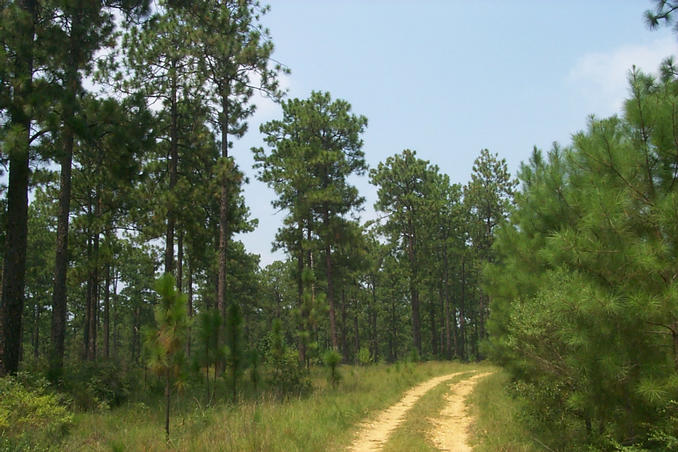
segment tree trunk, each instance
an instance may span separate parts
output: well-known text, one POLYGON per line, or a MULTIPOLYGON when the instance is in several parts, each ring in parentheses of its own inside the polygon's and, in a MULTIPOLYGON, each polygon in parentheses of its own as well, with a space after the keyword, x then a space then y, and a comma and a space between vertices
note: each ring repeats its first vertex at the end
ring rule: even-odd
POLYGON ((451 328, 450 304, 449 287, 448 255, 446 244, 443 247, 443 270, 442 293, 442 302, 444 305, 444 316, 445 338, 445 355, 448 360, 452 359, 451 328))
POLYGON ((94 222, 92 244, 92 254, 91 259, 88 263, 89 269, 88 289, 90 297, 89 302, 91 303, 90 314, 88 321, 88 328, 87 359, 91 361, 96 360, 97 328, 99 309, 99 293, 98 288, 99 280, 98 276, 99 256, 99 222, 101 215, 101 205, 100 188, 97 187, 95 201, 94 222))
POLYGON ((165 273, 173 273, 174 267, 174 238, 176 219, 176 209, 174 196, 174 192, 177 181, 178 153, 177 130, 177 122, 178 118, 177 105, 177 82, 176 67, 177 63, 176 59, 172 59, 170 72, 171 78, 170 82, 171 86, 170 91, 170 136, 169 175, 169 187, 170 199, 167 212, 167 223, 165 253, 165 273))
POLYGON ((354 307, 354 317, 353 319, 355 336, 354 340, 355 346, 355 352, 354 357, 355 355, 356 357, 360 350, 360 343, 359 326, 358 315, 357 300, 355 300, 354 307))
POLYGON ((19 363, 21 343, 21 326, 24 297, 26 262, 28 206, 29 158, 31 119, 25 107, 28 103, 32 88, 34 27, 37 7, 35 0, 21 0, 17 2, 22 11, 21 44, 14 59, 14 80, 18 82, 13 87, 13 109, 9 123, 10 129, 17 125, 21 131, 20 140, 13 149, 9 150, 9 174, 6 217, 7 222, 3 277, 2 298, 0 302, 0 376, 17 373, 19 363))
POLYGON ((187 267, 187 307, 189 322, 186 345, 186 354, 190 359, 191 353, 191 342, 192 330, 190 321, 192 320, 194 314, 193 307, 193 277, 192 266, 190 263, 190 257, 187 267))
POLYGON ((165 421, 165 426, 166 440, 169 441, 170 429, 170 393, 171 395, 170 388, 171 390, 170 383, 170 371, 169 366, 166 371, 165 397, 166 398, 165 421))
MULTIPOLYGON (((219 338, 224 338, 224 327, 226 316, 226 282, 228 235, 228 179, 222 174, 220 193, 219 226, 218 284, 217 305, 220 314, 223 321, 220 330, 219 338)), ((228 152, 228 95, 224 94, 222 98, 221 133, 222 140, 221 147, 221 156, 223 160, 223 164, 227 166, 228 152)), ((220 362, 218 367, 222 373, 224 369, 224 363, 220 362)))
POLYGON ((112 345, 113 353, 112 352, 113 357, 117 359, 118 353, 118 329, 116 312, 115 307, 115 302, 117 298, 117 282, 118 280, 116 272, 114 267, 113 274, 113 292, 111 309, 112 313, 113 337, 112 345))
POLYGON ((33 342, 33 356, 36 361, 39 357, 39 339, 40 341, 39 332, 40 312, 41 310, 39 304, 35 302, 34 309, 34 315, 33 342))
POLYGON ((340 333, 341 337, 340 342, 341 348, 341 352, 345 360, 348 356, 348 346, 346 338, 346 332, 347 314, 346 307, 345 292, 342 287, 341 296, 341 329, 340 333))
MULTIPOLYGON (((334 291, 334 286, 331 253, 331 248, 329 238, 326 238, 325 249, 326 272, 327 284, 327 297, 329 308, 330 332, 330 336, 333 349, 337 350, 337 339, 335 314, 334 291)), ((325 204, 323 215, 323 221, 327 236, 329 236, 330 221, 329 220, 329 211, 327 206, 325 204)))
POLYGON ((416 253, 415 244, 414 229, 411 218, 408 221, 408 257, 410 265, 411 274, 409 284, 410 282, 410 290, 412 310, 412 318, 413 338, 414 346, 421 358, 422 353, 421 331, 420 308, 417 275, 416 253))
POLYGON ((431 333, 431 343, 433 357, 438 355, 438 333, 436 319, 436 306, 432 298, 430 298, 428 303, 429 307, 429 317, 431 333))
POLYGON ((109 261, 106 266, 106 274, 104 292, 104 301, 103 324, 104 357, 107 361, 110 357, 110 341, 109 343, 110 335, 110 295, 111 273, 111 265, 109 261))
POLYGON ((465 263, 465 259, 466 258, 462 257, 461 280, 461 296, 459 309, 460 313, 460 330, 459 341, 460 355, 463 360, 467 360, 466 343, 466 333, 465 310, 465 292, 466 286, 465 263))
POLYGON ((177 245, 177 258, 176 281, 176 286, 178 291, 182 293, 183 285, 183 261, 184 257, 183 242, 183 231, 180 231, 178 236, 177 245))
POLYGON ((371 301, 369 309, 369 317, 370 338, 371 358, 375 363, 378 359, 378 336, 377 331, 376 292, 376 275, 372 275, 371 301))

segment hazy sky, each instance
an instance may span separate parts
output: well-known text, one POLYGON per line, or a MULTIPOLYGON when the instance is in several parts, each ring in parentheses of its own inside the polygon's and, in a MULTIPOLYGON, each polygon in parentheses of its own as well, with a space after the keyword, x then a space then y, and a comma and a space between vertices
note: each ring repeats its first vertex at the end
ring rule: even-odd
MULTIPOLYGON (((678 39, 668 28, 650 31, 643 21, 643 12, 654 5, 648 0, 497 1, 369 0, 271 0, 271 11, 263 19, 275 43, 274 58, 289 66, 292 72, 282 80, 291 97, 305 98, 314 90, 329 91, 334 98, 343 98, 352 104, 354 112, 368 117, 368 127, 364 137, 364 151, 370 168, 406 148, 415 149, 420 157, 438 165, 454 182, 467 183, 474 159, 484 147, 506 159, 512 174, 529 156, 534 145, 546 150, 555 141, 568 145, 572 134, 584 128, 589 114, 604 117, 620 112, 622 101, 628 95, 627 74, 632 65, 654 73, 662 59, 678 52, 678 39)), ((281 116, 280 106, 258 99, 259 109, 246 136, 234 144, 233 156, 251 180, 244 193, 253 215, 261 223, 255 232, 238 236, 250 251, 261 255, 262 266, 285 257, 282 253, 271 253, 271 243, 285 213, 274 211, 270 204, 274 192, 253 177, 251 147, 263 145, 258 124, 281 116)), ((353 180, 367 200, 362 218, 372 218, 376 192, 365 176, 353 180)))

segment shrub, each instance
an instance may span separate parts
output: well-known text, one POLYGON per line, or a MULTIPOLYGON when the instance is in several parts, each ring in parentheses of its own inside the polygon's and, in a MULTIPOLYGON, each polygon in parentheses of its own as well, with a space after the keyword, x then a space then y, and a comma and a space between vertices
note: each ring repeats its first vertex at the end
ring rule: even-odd
POLYGON ((371 359, 369 349, 366 347, 361 347, 359 351, 358 350, 357 359, 359 364, 364 366, 369 364, 371 363, 371 359))
POLYGON ((74 418, 61 403, 62 401, 58 395, 49 391, 47 382, 43 379, 34 380, 30 386, 20 381, 22 376, 0 378, 0 450, 20 450, 45 448, 62 438, 72 424, 74 418))
POLYGON ((291 394, 300 394, 309 390, 311 386, 307 371, 299 361, 297 352, 286 347, 283 340, 280 322, 277 318, 273 323, 271 334, 270 346, 268 360, 271 366, 271 373, 270 382, 276 389, 279 396, 285 397, 291 394))
POLYGON ((333 388, 336 388, 339 383, 341 379, 341 374, 339 373, 338 366, 341 361, 342 357, 338 351, 334 350, 327 350, 323 356, 323 360, 329 371, 328 376, 328 381, 333 388))

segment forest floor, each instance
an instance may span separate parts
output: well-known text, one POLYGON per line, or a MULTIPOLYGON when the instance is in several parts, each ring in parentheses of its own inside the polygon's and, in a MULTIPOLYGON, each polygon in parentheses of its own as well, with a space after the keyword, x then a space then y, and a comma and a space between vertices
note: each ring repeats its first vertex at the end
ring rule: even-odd
POLYGON ((472 370, 465 372, 457 372, 432 378, 415 386, 406 392, 402 398, 395 404, 377 414, 373 420, 361 423, 361 427, 349 449, 353 451, 377 451, 382 450, 393 432, 402 424, 411 408, 427 393, 432 389, 446 382, 454 380, 449 386, 448 392, 445 396, 445 405, 437 417, 427 418, 433 428, 428 434, 429 439, 439 450, 462 451, 472 450, 468 443, 469 430, 472 420, 466 408, 466 400, 473 389, 478 380, 491 374, 491 372, 474 375, 477 371, 472 370), (460 382, 454 379, 461 375, 465 376, 460 382))

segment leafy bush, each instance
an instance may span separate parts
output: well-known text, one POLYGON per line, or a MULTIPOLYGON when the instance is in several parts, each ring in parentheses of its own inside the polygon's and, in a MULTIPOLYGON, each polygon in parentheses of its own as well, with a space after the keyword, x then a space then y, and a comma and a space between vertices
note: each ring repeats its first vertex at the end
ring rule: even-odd
POLYGON ((49 392, 47 380, 34 378, 30 385, 25 383, 27 379, 20 377, 6 377, 0 379, 0 450, 20 450, 45 448, 62 438, 73 423, 73 416, 68 411, 59 395, 49 392))
POLYGON ((327 350, 323 356, 323 360, 329 371, 328 377, 328 381, 333 388, 336 388, 341 380, 341 374, 339 373, 338 366, 341 361, 342 357, 340 353, 335 350, 327 350))
POLYGON ((268 357, 268 361, 271 366, 270 384, 274 386, 280 396, 286 396, 292 394, 300 394, 309 390, 311 386, 307 371, 299 361, 297 352, 285 346, 282 336, 280 321, 276 319, 273 324, 271 335, 271 344, 268 357))
POLYGON ((369 349, 366 347, 361 347, 357 355, 357 359, 359 364, 364 366, 369 364, 371 363, 371 359, 369 349))

